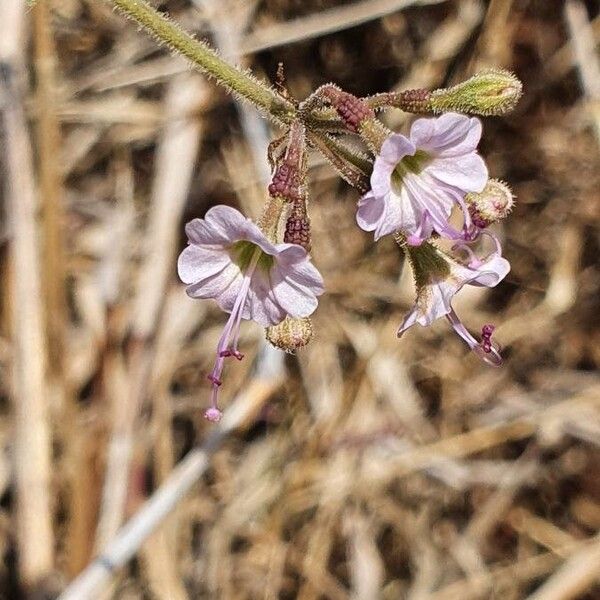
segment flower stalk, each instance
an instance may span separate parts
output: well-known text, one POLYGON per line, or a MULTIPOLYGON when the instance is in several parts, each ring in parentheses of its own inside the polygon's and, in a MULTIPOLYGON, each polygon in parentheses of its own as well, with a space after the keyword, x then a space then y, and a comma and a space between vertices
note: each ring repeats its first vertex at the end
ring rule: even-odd
POLYGON ((170 49, 181 54, 206 74, 237 96, 249 102, 278 123, 285 124, 292 122, 296 112, 294 104, 268 85, 259 81, 254 76, 225 61, 205 43, 195 39, 167 17, 159 13, 143 0, 107 0, 125 15, 135 21, 160 42, 168 45, 170 49))

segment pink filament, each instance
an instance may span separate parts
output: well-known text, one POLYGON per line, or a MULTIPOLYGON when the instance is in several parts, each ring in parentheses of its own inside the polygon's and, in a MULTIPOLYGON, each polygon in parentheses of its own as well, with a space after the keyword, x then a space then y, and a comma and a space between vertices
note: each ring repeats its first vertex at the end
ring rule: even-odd
POLYGON ((503 361, 497 347, 491 340, 492 333, 494 328, 490 325, 485 325, 482 330, 482 342, 478 342, 466 328, 452 308, 446 317, 458 335, 464 340, 480 359, 491 366, 498 367, 502 365, 503 361))
POLYGON ((216 352, 216 359, 212 371, 207 377, 212 384, 210 408, 205 411, 204 415, 206 419, 212 422, 217 422, 221 419, 222 413, 218 407, 218 391, 222 382, 221 377, 226 357, 234 357, 238 360, 243 360, 243 355, 238 349, 241 322, 253 275, 262 251, 257 247, 252 257, 230 315, 219 340, 216 352))

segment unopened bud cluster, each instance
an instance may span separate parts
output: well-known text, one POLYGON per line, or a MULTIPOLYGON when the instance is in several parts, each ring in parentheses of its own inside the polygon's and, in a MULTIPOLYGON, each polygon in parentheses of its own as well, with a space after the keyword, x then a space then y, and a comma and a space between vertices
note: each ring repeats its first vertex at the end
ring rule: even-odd
POLYGON ((503 69, 490 69, 479 73, 463 82, 448 88, 442 88, 432 91, 425 89, 413 89, 400 92, 384 93, 373 96, 366 100, 368 105, 373 108, 395 107, 410 113, 438 113, 454 111, 469 114, 474 114, 486 116, 496 116, 506 114, 514 109, 522 94, 522 85, 519 79, 510 72, 503 69))
POLYGON ((481 193, 470 193, 465 196, 465 201, 474 225, 480 228, 484 228, 505 218, 510 212, 514 204, 514 197, 512 192, 506 183, 496 179, 489 179, 481 193))
POLYGON ((286 317, 282 322, 277 325, 266 328, 266 339, 274 346, 288 353, 294 353, 305 346, 311 341, 313 334, 313 329, 311 319, 307 317, 303 318, 298 318, 286 317))
POLYGON ((291 202, 295 202, 301 198, 301 179, 299 169, 295 164, 284 163, 278 166, 268 187, 269 194, 274 197, 280 197, 291 202))
POLYGON ((311 249, 310 222, 307 214, 305 204, 297 201, 287 219, 284 236, 284 242, 297 244, 304 248, 309 253, 311 249))
POLYGON ((349 130, 355 133, 359 132, 362 123, 367 120, 375 118, 374 112, 366 103, 353 95, 345 92, 340 92, 335 99, 334 105, 337 112, 340 117, 344 122, 349 130))
POLYGON ((449 88, 439 89, 431 92, 430 102, 431 110, 436 113, 450 111, 456 111, 487 116, 496 116, 505 114, 514 109, 522 94, 522 85, 519 79, 508 71, 501 69, 490 69, 490 70, 479 73, 465 81, 449 88))

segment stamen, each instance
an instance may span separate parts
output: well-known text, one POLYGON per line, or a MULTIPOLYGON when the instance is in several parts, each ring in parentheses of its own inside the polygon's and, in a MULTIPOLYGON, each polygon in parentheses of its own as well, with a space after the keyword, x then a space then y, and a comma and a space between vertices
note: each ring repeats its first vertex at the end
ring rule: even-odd
POLYGON ((491 324, 487 324, 482 327, 482 335, 481 333, 482 340, 481 344, 484 352, 489 353, 491 352, 492 346, 491 338, 495 327, 491 324))
POLYGON ((459 319, 455 312, 452 309, 446 316, 456 333, 464 340, 480 359, 491 366, 498 367, 502 365, 503 360, 496 344, 492 342, 491 337, 494 330, 493 325, 487 324, 482 328, 482 343, 478 342, 459 319))
POLYGON ((217 386, 221 386, 222 385, 222 381, 212 374, 212 373, 207 376, 207 379, 217 386))
POLYGON ((244 354, 243 354, 236 349, 230 349, 219 352, 219 356, 224 358, 231 357, 235 357, 236 359, 241 361, 244 357, 244 354))
POLYGON ((230 315, 219 341, 216 353, 217 357, 214 364, 212 372, 207 377, 212 382, 211 401, 211 407, 205 411, 204 417, 211 422, 217 422, 221 419, 222 413, 218 407, 218 389, 222 385, 221 376, 224 365, 224 359, 228 357, 234 357, 238 360, 242 360, 244 355, 237 349, 242 316, 250 288, 251 280, 262 252, 257 246, 252 256, 230 315))

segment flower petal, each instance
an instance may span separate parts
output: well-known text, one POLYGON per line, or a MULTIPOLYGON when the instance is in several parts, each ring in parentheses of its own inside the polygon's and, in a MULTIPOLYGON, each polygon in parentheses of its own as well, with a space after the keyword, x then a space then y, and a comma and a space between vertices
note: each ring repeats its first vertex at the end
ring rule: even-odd
POLYGON ((300 263, 308 260, 308 254, 304 248, 298 244, 286 243, 281 243, 276 246, 278 254, 276 259, 278 264, 286 267, 300 263))
POLYGON ((241 229, 240 234, 240 239, 249 241, 260 247, 263 252, 272 256, 277 256, 280 251, 277 245, 273 244, 256 224, 247 218, 245 223, 241 229))
POLYGON ((179 277, 183 283, 190 284, 199 282, 220 272, 231 262, 229 255, 224 251, 216 249, 197 246, 192 244, 186 247, 179 256, 177 264, 179 277))
POLYGON ((400 161, 407 155, 414 155, 416 148, 406 137, 395 133, 385 140, 382 146, 380 153, 376 156, 370 181, 372 193, 376 196, 385 196, 390 190, 392 184, 391 177, 394 170, 400 161))
POLYGON ((291 317, 303 317, 311 315, 319 304, 315 294, 312 290, 296 284, 277 267, 272 270, 271 279, 273 292, 278 303, 291 317))
POLYGON ((401 186, 400 190, 393 190, 386 196, 385 201, 384 211, 376 229, 374 238, 376 241, 385 235, 391 234, 401 230, 405 232, 414 232, 420 219, 420 212, 413 203, 405 186, 401 186))
POLYGON ((286 312, 280 305, 275 297, 269 277, 265 273, 255 272, 251 284, 250 290, 248 296, 248 301, 250 313, 250 318, 264 327, 280 323, 286 316, 286 312))
POLYGON ((356 221, 360 228, 366 231, 373 231, 376 229, 385 209, 385 202, 383 197, 377 196, 371 192, 369 192, 362 196, 357 205, 356 221))
POLYGON ((415 154, 416 148, 415 144, 409 139, 403 135, 399 134, 393 134, 386 139, 383 143, 380 151, 377 157, 381 160, 394 168, 405 156, 415 154))
MULTIPOLYGON (((425 173, 419 175, 411 174, 406 175, 404 181, 406 192, 412 206, 415 217, 415 225, 422 222, 422 216, 426 210, 429 216, 429 223, 420 233, 420 237, 425 238, 430 237, 432 230, 431 224, 436 225, 436 229, 443 230, 448 224, 448 219, 455 202, 453 195, 448 193, 446 187, 438 183, 425 173)), ((411 233, 415 231, 406 227, 407 232, 411 233)))
POLYGON ((454 157, 474 152, 480 140, 482 132, 482 125, 478 119, 455 113, 446 113, 436 118, 419 119, 413 123, 410 133, 410 138, 417 148, 428 152, 437 157, 454 157))
POLYGON ((494 287, 507 276, 510 270, 510 262, 496 253, 494 253, 491 257, 482 264, 477 271, 478 275, 469 281, 470 284, 479 287, 494 287))
POLYGON ((230 302, 229 294, 233 293, 235 298, 243 280, 243 277, 238 267, 235 264, 231 263, 220 272, 212 276, 190 285, 186 289, 187 294, 193 298, 212 298, 216 300, 223 309, 229 312, 233 305, 229 306, 230 302))
POLYGON ((209 222, 203 219, 196 218, 186 224, 185 231, 189 241, 192 244, 206 246, 223 246, 230 243, 230 236, 226 235, 223 231, 217 229, 209 222))
POLYGON ((324 291, 324 284, 322 276, 316 267, 310 261, 306 261, 300 264, 290 267, 287 273, 287 278, 295 285, 302 288, 316 296, 321 295, 324 291))
POLYGON ((208 210, 204 219, 214 230, 230 241, 243 239, 240 234, 244 231, 245 226, 248 220, 240 211, 231 207, 224 205, 218 205, 208 210))
POLYGON ((452 280, 445 280, 430 284, 425 286, 419 290, 416 302, 413 308, 405 317, 396 334, 400 337, 404 331, 416 323, 422 326, 429 326, 437 319, 446 315, 452 310, 451 303, 453 297, 465 283, 452 280))
POLYGON ((439 158, 434 160, 428 165, 424 171, 442 183, 450 185, 464 192, 479 192, 483 190, 488 179, 488 171, 484 161, 477 153, 471 153, 463 156, 450 158, 439 158))

